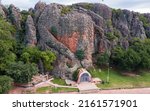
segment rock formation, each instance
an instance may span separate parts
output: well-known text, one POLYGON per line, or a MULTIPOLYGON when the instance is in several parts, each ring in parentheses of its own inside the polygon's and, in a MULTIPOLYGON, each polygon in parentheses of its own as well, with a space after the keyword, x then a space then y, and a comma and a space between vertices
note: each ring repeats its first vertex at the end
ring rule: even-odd
MULTIPOLYGON (((80 61, 76 57, 75 53, 79 50, 83 50, 85 54, 84 58, 81 62, 84 68, 88 68, 93 66, 93 60, 92 55, 95 53, 104 53, 105 51, 110 52, 113 48, 119 44, 126 49, 129 47, 129 41, 135 38, 144 39, 150 36, 150 25, 146 25, 141 19, 141 15, 148 22, 150 23, 150 14, 141 14, 133 12, 127 10, 113 9, 103 4, 97 4, 99 3, 94 4, 84 3, 74 4, 71 6, 66 6, 58 4, 52 3, 54 4, 46 4, 42 2, 38 2, 35 6, 35 8, 29 10, 29 14, 33 14, 27 17, 26 25, 25 29, 26 33, 26 43, 29 45, 36 45, 43 50, 47 50, 45 49, 51 50, 56 53, 57 57, 57 61, 55 62, 55 66, 52 72, 54 75, 62 77, 67 77, 71 78, 74 71, 81 66, 80 61)), ((11 5, 9 8, 9 13, 13 23, 19 30, 21 27, 21 15, 19 10, 15 6, 11 5)), ((5 18, 5 12, 1 6, 0 8, 0 12, 5 18)))
POLYGON ((11 21, 12 19, 12 22, 17 28, 18 29, 20 30, 21 28, 21 14, 19 9, 13 5, 11 4, 9 8, 9 12, 10 16, 9 14, 11 21))
POLYGON ((5 14, 3 7, 4 9, 4 6, 0 4, 0 16, 3 16, 1 17, 6 18, 6 12, 5 14))
POLYGON ((27 40, 25 40, 27 44, 27 45, 34 46, 37 44, 36 31, 36 30, 33 19, 31 16, 32 15, 28 15, 25 28, 26 32, 26 38, 25 39, 27 40))

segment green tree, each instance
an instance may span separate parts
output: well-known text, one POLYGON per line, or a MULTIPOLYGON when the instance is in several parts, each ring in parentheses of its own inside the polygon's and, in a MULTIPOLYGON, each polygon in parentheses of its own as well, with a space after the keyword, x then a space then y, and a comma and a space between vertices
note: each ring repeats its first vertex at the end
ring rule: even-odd
POLYGON ((6 74, 14 79, 14 82, 19 83, 27 83, 31 81, 33 76, 38 73, 38 69, 35 64, 26 63, 26 64, 22 62, 13 62, 15 63, 10 63, 6 69, 6 74))
POLYGON ((0 40, 0 54, 1 52, 0 57, 0 71, 2 75, 2 71, 3 73, 5 69, 8 64, 8 63, 13 62, 16 60, 16 55, 10 50, 13 50, 13 46, 12 46, 11 42, 4 40, 0 40))
POLYGON ((109 63, 109 56, 107 52, 100 54, 97 59, 97 65, 101 66, 105 65, 104 66, 108 65, 106 64, 109 63))
POLYGON ((119 68, 123 70, 126 70, 131 71, 136 70, 141 62, 141 58, 139 54, 140 53, 138 53, 132 49, 130 48, 127 50, 124 49, 120 47, 115 48, 112 52, 111 59, 111 63, 112 63, 119 68))
POLYGON ((85 55, 85 54, 83 50, 77 50, 75 54, 78 59, 78 60, 82 61, 84 59, 85 55))
POLYGON ((0 76, 0 94, 5 93, 7 93, 12 87, 13 79, 7 76, 0 76))
POLYGON ((42 51, 35 47, 26 47, 23 52, 21 56, 21 60, 25 62, 26 63, 33 63, 38 64, 41 59, 44 65, 44 69, 45 71, 49 71, 49 70, 53 69, 52 63, 56 60, 56 57, 54 53, 50 51, 46 50, 47 51, 42 51))
POLYGON ((8 22, 1 18, 0 19, 0 39, 3 40, 7 40, 11 38, 11 40, 13 36, 15 36, 16 31, 13 25, 12 25, 8 22))
POLYGON ((121 63, 122 61, 122 68, 126 70, 133 71, 131 70, 136 70, 138 66, 141 61, 141 59, 138 53, 134 51, 134 50, 129 48, 125 53, 124 58, 123 57, 121 63))
POLYGON ((50 51, 46 50, 48 51, 41 51, 40 54, 40 58, 42 61, 44 65, 45 70, 47 71, 53 69, 52 63, 56 60, 56 57, 54 53, 50 51))
POLYGON ((85 57, 85 53, 84 50, 77 50, 75 54, 76 58, 80 61, 81 66, 83 66, 81 62, 85 57))

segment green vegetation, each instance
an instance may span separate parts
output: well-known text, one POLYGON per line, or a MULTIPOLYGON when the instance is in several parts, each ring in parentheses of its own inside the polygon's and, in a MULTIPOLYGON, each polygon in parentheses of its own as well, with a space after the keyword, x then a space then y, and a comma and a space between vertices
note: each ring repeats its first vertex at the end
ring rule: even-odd
POLYGON ((58 93, 71 92, 76 92, 79 90, 76 88, 61 88, 46 86, 48 87, 42 87, 37 89, 36 92, 37 93, 43 93, 41 94, 46 93, 58 93))
POLYGON ((55 84, 64 85, 64 86, 67 85, 64 79, 58 78, 53 78, 55 79, 51 81, 55 84))
MULTIPOLYGON (((109 83, 99 84, 98 83, 98 87, 102 88, 103 89, 112 89, 119 88, 117 89, 122 88, 130 88, 145 87, 150 87, 150 75, 149 71, 148 73, 145 72, 140 75, 136 75, 132 77, 128 76, 124 76, 120 73, 116 71, 112 70, 110 70, 110 79, 109 83)), ((102 70, 101 72, 97 69, 93 69, 89 71, 91 72, 89 73, 91 73, 93 77, 97 77, 103 80, 104 81, 105 81, 106 81, 108 72, 107 70, 102 70)))
POLYGON ((28 47, 24 48, 24 49, 21 55, 21 60, 25 62, 26 63, 33 63, 38 64, 39 60, 41 60, 42 61, 44 65, 44 69, 45 71, 49 71, 49 70, 53 69, 52 63, 53 63, 55 59, 56 61, 56 57, 54 53, 50 51, 46 50, 47 51, 42 51, 35 47, 28 47))
POLYGON ((110 60, 111 60, 111 64, 122 70, 129 71, 133 71, 143 69, 150 69, 150 41, 149 39, 147 39, 143 41, 138 39, 134 39, 130 44, 129 48, 126 50, 119 46, 115 48, 112 50, 112 54, 110 60))
POLYGON ((57 29, 54 25, 53 27, 52 25, 51 30, 52 35, 54 35, 56 37, 58 33, 57 29))
POLYGON ((112 21, 110 20, 112 19, 106 21, 106 23, 107 27, 111 27, 112 25, 112 21))
POLYGON ((146 29, 150 27, 150 21, 148 20, 149 19, 144 16, 145 15, 140 15, 139 17, 140 21, 144 22, 143 23, 144 29, 145 27, 145 32, 147 37, 150 38, 150 34, 149 30, 146 29))
POLYGON ((99 53, 97 60, 97 65, 100 66, 106 66, 109 62, 109 56, 107 52, 104 53, 100 54, 99 53))
POLYGON ((93 8, 93 4, 87 3, 82 6, 82 7, 88 10, 91 10, 93 8))
POLYGON ((28 63, 24 64, 23 62, 17 62, 15 63, 10 63, 5 70, 7 75, 14 79, 14 82, 19 83, 27 83, 31 81, 33 76, 34 75, 38 73, 38 68, 34 65, 36 64, 32 64, 28 63))
POLYGON ((74 81, 77 81, 79 72, 78 68, 73 74, 72 77, 74 81))
POLYGON ((7 76, 0 76, 0 94, 4 93, 8 93, 8 92, 12 87, 13 80, 9 77, 7 76))
POLYGON ((81 66, 83 66, 81 62, 85 57, 85 53, 84 50, 77 50, 75 54, 76 58, 80 61, 81 66))
POLYGON ((114 30, 114 36, 118 38, 120 38, 120 34, 119 30, 115 29, 114 30))
POLYGON ((78 59, 78 60, 82 61, 84 59, 85 55, 85 54, 84 50, 77 50, 75 54, 78 59))
POLYGON ((53 68, 52 64, 53 62, 56 58, 55 54, 50 51, 42 51, 35 47, 26 47, 17 39, 14 38, 18 36, 21 38, 20 35, 16 35, 16 31, 13 25, 1 18, 0 19, 0 77, 1 82, 0 87, 0 93, 7 93, 10 88, 11 85, 10 85, 12 78, 14 82, 21 83, 26 83, 31 81, 33 76, 34 75, 38 73, 38 68, 37 68, 39 61, 42 61, 43 65, 45 71, 48 71, 52 69, 53 68), (5 85, 3 81, 5 81, 6 84, 5 85), (7 77, 8 76, 10 77, 7 77))
POLYGON ((64 7, 63 7, 61 11, 61 15, 64 15, 69 13, 73 10, 72 7, 68 6, 64 7))
POLYGON ((119 17, 123 15, 123 13, 121 9, 113 9, 112 12, 114 17, 118 19, 119 19, 119 17))
POLYGON ((150 24, 148 18, 147 19, 144 15, 140 15, 139 18, 141 22, 142 20, 144 27, 150 27, 150 24))
POLYGON ((106 32, 107 39, 111 41, 117 38, 114 34, 113 32, 108 32, 107 34, 106 32))
POLYGON ((13 36, 14 38, 14 36, 16 32, 16 31, 13 25, 12 25, 8 22, 5 20, 1 18, 0 19, 0 38, 1 40, 5 40, 12 39, 13 36))

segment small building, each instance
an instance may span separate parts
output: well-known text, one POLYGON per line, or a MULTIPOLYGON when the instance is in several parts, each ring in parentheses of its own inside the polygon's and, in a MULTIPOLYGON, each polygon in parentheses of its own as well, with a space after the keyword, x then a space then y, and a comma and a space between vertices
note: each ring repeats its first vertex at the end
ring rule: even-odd
POLYGON ((92 82, 92 78, 90 73, 85 69, 81 68, 80 70, 79 68, 78 78, 77 82, 78 84, 82 82, 92 82))

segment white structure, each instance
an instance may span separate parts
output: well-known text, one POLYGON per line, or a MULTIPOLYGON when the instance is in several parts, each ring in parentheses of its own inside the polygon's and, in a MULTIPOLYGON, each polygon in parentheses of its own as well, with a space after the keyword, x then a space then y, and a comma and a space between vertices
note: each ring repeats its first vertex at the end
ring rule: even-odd
POLYGON ((92 82, 92 78, 90 73, 85 69, 81 68, 80 70, 79 68, 78 78, 77 82, 78 84, 82 82, 92 82))

